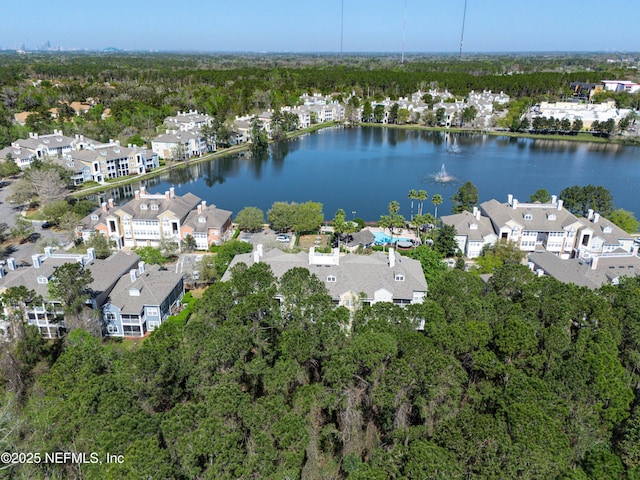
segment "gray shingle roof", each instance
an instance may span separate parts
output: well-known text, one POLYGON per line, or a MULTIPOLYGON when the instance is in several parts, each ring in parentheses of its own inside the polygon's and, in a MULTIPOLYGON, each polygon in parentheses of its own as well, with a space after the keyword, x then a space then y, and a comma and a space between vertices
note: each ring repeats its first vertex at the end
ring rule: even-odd
MULTIPOLYGON (((260 261, 269 264, 275 276, 279 278, 287 271, 295 267, 301 267, 306 268, 324 282, 331 296, 335 300, 339 299, 341 295, 350 291, 356 293, 364 292, 368 298, 374 298, 374 292, 382 288, 392 292, 394 299, 413 299, 413 291, 422 292, 427 292, 427 284, 419 261, 401 256, 396 253, 396 262, 393 268, 389 267, 388 256, 382 252, 375 252, 370 255, 362 255, 348 254, 340 256, 339 265, 323 266, 309 265, 308 254, 302 252, 295 254, 285 253, 277 249, 265 251, 260 261), (404 281, 395 281, 395 274, 404 274, 404 281), (336 282, 327 282, 327 276, 335 276, 336 282)), ((236 256, 224 276, 223 281, 230 279, 229 271, 236 263, 244 263, 250 267, 254 262, 253 253, 236 256)))
POLYGON ((606 244, 618 244, 620 239, 632 239, 632 236, 609 220, 603 217, 599 216, 596 222, 583 217, 577 219, 583 225, 593 230, 596 235, 604 239, 606 244))
POLYGON ((168 199, 163 195, 140 195, 140 199, 133 199, 118 209, 136 219, 155 219, 160 215, 168 212, 172 213, 181 220, 185 219, 191 210, 195 209, 200 202, 200 198, 190 192, 182 196, 175 196, 168 199), (150 207, 154 204, 158 206, 157 211, 150 207), (145 209, 140 209, 143 204, 148 207, 145 209))
POLYGON ((182 275, 172 270, 161 270, 158 265, 151 265, 146 267, 144 272, 140 275, 137 275, 134 282, 131 281, 130 275, 123 275, 114 287, 109 296, 107 302, 116 306, 124 313, 138 314, 145 305, 150 306, 159 306, 180 282, 182 275), (133 296, 129 293, 132 288, 139 292, 139 296, 133 296))
POLYGON ((551 276, 564 283, 570 283, 595 289, 617 278, 624 276, 635 276, 640 275, 640 258, 632 255, 616 256, 602 256, 597 258, 597 265, 595 269, 585 261, 575 258, 564 260, 549 252, 537 252, 529 255, 528 260, 534 264, 536 269, 542 269, 547 275, 551 276))
POLYGON ((187 216, 182 226, 188 226, 193 228, 194 232, 206 232, 210 228, 217 228, 221 227, 230 219, 232 212, 230 211, 219 209, 214 204, 204 208, 200 214, 197 210, 192 210, 187 216), (204 218, 204 222, 200 222, 200 218, 204 218))
POLYGON ((479 219, 475 218, 471 212, 465 211, 458 214, 450 215, 441 217, 441 221, 447 225, 454 226, 458 235, 466 235, 470 241, 482 241, 487 237, 492 235, 496 237, 489 218, 482 216, 479 219), (477 228, 472 228, 472 225, 476 225, 477 228))
POLYGON ((527 230, 545 232, 561 232, 568 228, 574 224, 577 226, 578 218, 565 209, 559 209, 555 207, 545 206, 541 204, 521 203, 515 208, 507 204, 503 204, 494 199, 481 204, 480 208, 491 220, 496 231, 511 222, 516 224, 523 230, 527 230))
MULTIPOLYGON (((118 252, 105 259, 95 259, 84 266, 92 273, 93 281, 88 287, 97 296, 111 288, 122 275, 136 265, 139 259, 137 255, 118 252)), ((19 267, 14 271, 6 271, 5 277, 0 280, 0 285, 9 288, 21 285, 33 290, 44 298, 48 298, 48 283, 38 283, 38 278, 43 277, 50 279, 57 268, 67 263, 76 263, 73 258, 58 258, 41 256, 42 263, 39 268, 31 267, 19 267)))

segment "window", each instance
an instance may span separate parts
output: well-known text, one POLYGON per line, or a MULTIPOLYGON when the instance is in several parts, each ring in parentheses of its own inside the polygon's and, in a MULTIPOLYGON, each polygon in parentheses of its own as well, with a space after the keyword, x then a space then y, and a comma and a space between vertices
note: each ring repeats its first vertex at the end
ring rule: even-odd
POLYGON ((96 220, 100 220, 99 219, 98 215, 94 214, 91 215, 91 220, 98 221, 96 220))
POLYGON ((151 210, 158 210, 158 205, 156 204, 151 204, 151 210))
POLYGON ((557 220, 556 219, 556 215, 554 214, 549 214, 548 216, 548 220, 553 221, 557 220))
POLYGON ((117 325, 112 324, 108 324, 107 327, 107 333, 110 334, 117 334, 118 332, 118 330, 117 325))
POLYGON ((328 275, 327 278, 327 282, 331 283, 335 283, 337 280, 335 275, 328 275))
POLYGON ((405 279, 405 276, 402 274, 397 274, 399 273, 395 274, 394 279, 396 281, 402 281, 402 283, 405 279))
POLYGON ((147 315, 152 316, 157 316, 158 314, 158 309, 154 307, 152 308, 147 308, 147 315))
POLYGON ((524 220, 532 220, 532 214, 528 213, 524 215, 524 220))
POLYGON ((48 278, 44 276, 41 276, 37 277, 37 283, 40 284, 47 284, 48 282, 48 278))
POLYGON ((147 204, 144 204, 144 203, 140 205, 140 209, 143 210, 147 210, 148 208, 147 204))
POLYGON ((612 233, 612 228, 609 226, 605 227, 604 226, 603 233, 612 233))
POLYGON ((123 334, 126 336, 141 336, 141 327, 139 326, 132 326, 124 325, 123 328, 123 334))

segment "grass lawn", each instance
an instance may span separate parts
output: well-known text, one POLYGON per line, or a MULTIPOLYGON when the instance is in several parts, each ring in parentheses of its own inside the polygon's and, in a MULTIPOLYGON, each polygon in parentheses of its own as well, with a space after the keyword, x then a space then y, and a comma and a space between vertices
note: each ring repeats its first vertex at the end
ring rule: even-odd
POLYGON ((314 234, 310 235, 301 235, 298 244, 299 248, 304 249, 308 249, 311 247, 318 247, 320 248, 329 246, 330 235, 324 234, 314 234))

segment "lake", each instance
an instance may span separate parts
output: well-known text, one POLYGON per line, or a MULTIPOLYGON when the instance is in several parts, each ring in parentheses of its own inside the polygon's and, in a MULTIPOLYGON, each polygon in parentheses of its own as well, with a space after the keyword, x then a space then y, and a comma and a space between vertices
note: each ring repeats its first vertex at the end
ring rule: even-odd
MULTIPOLYGON (((494 198, 504 203, 510 193, 523 202, 539 188, 545 188, 552 194, 558 194, 563 188, 574 185, 602 185, 611 191, 616 207, 640 213, 637 193, 640 186, 640 147, 480 135, 364 127, 359 128, 332 128, 305 135, 285 143, 272 145, 269 154, 261 158, 252 158, 247 154, 220 158, 170 172, 144 182, 150 192, 163 192, 174 186, 178 195, 191 192, 219 207, 237 212, 246 206, 257 206, 266 212, 275 201, 304 202, 311 200, 323 203, 325 218, 331 219, 339 208, 345 209, 348 218, 360 217, 366 220, 376 220, 386 212, 390 201, 397 200, 405 217, 410 218, 410 201, 407 196, 410 189, 425 189, 429 196, 423 211, 433 213, 432 196, 437 193, 443 197, 444 203, 438 207, 438 214, 450 214, 452 205, 450 198, 464 181, 471 181, 477 186, 481 202, 494 198), (446 184, 436 182, 433 177, 443 166, 456 180, 446 184)), ((120 203, 130 198, 139 183, 107 192, 103 198, 113 197, 120 203)))

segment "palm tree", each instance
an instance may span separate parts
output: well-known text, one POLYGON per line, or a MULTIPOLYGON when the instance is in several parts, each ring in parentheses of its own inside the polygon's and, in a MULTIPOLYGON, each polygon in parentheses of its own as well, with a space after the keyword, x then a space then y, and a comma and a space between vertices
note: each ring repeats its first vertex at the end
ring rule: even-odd
POLYGON ((422 215, 423 202, 428 198, 428 193, 424 190, 419 190, 417 196, 417 200, 419 201, 418 206, 418 215, 422 215))
POLYGON ((435 194, 432 198, 432 203, 435 207, 435 216, 437 219, 437 213, 438 205, 442 204, 443 203, 443 199, 441 195, 439 194, 435 194))
POLYGON ((414 200, 418 199, 418 191, 414 189, 411 189, 408 194, 408 197, 411 201, 411 214, 410 219, 413 220, 413 216, 414 200))

